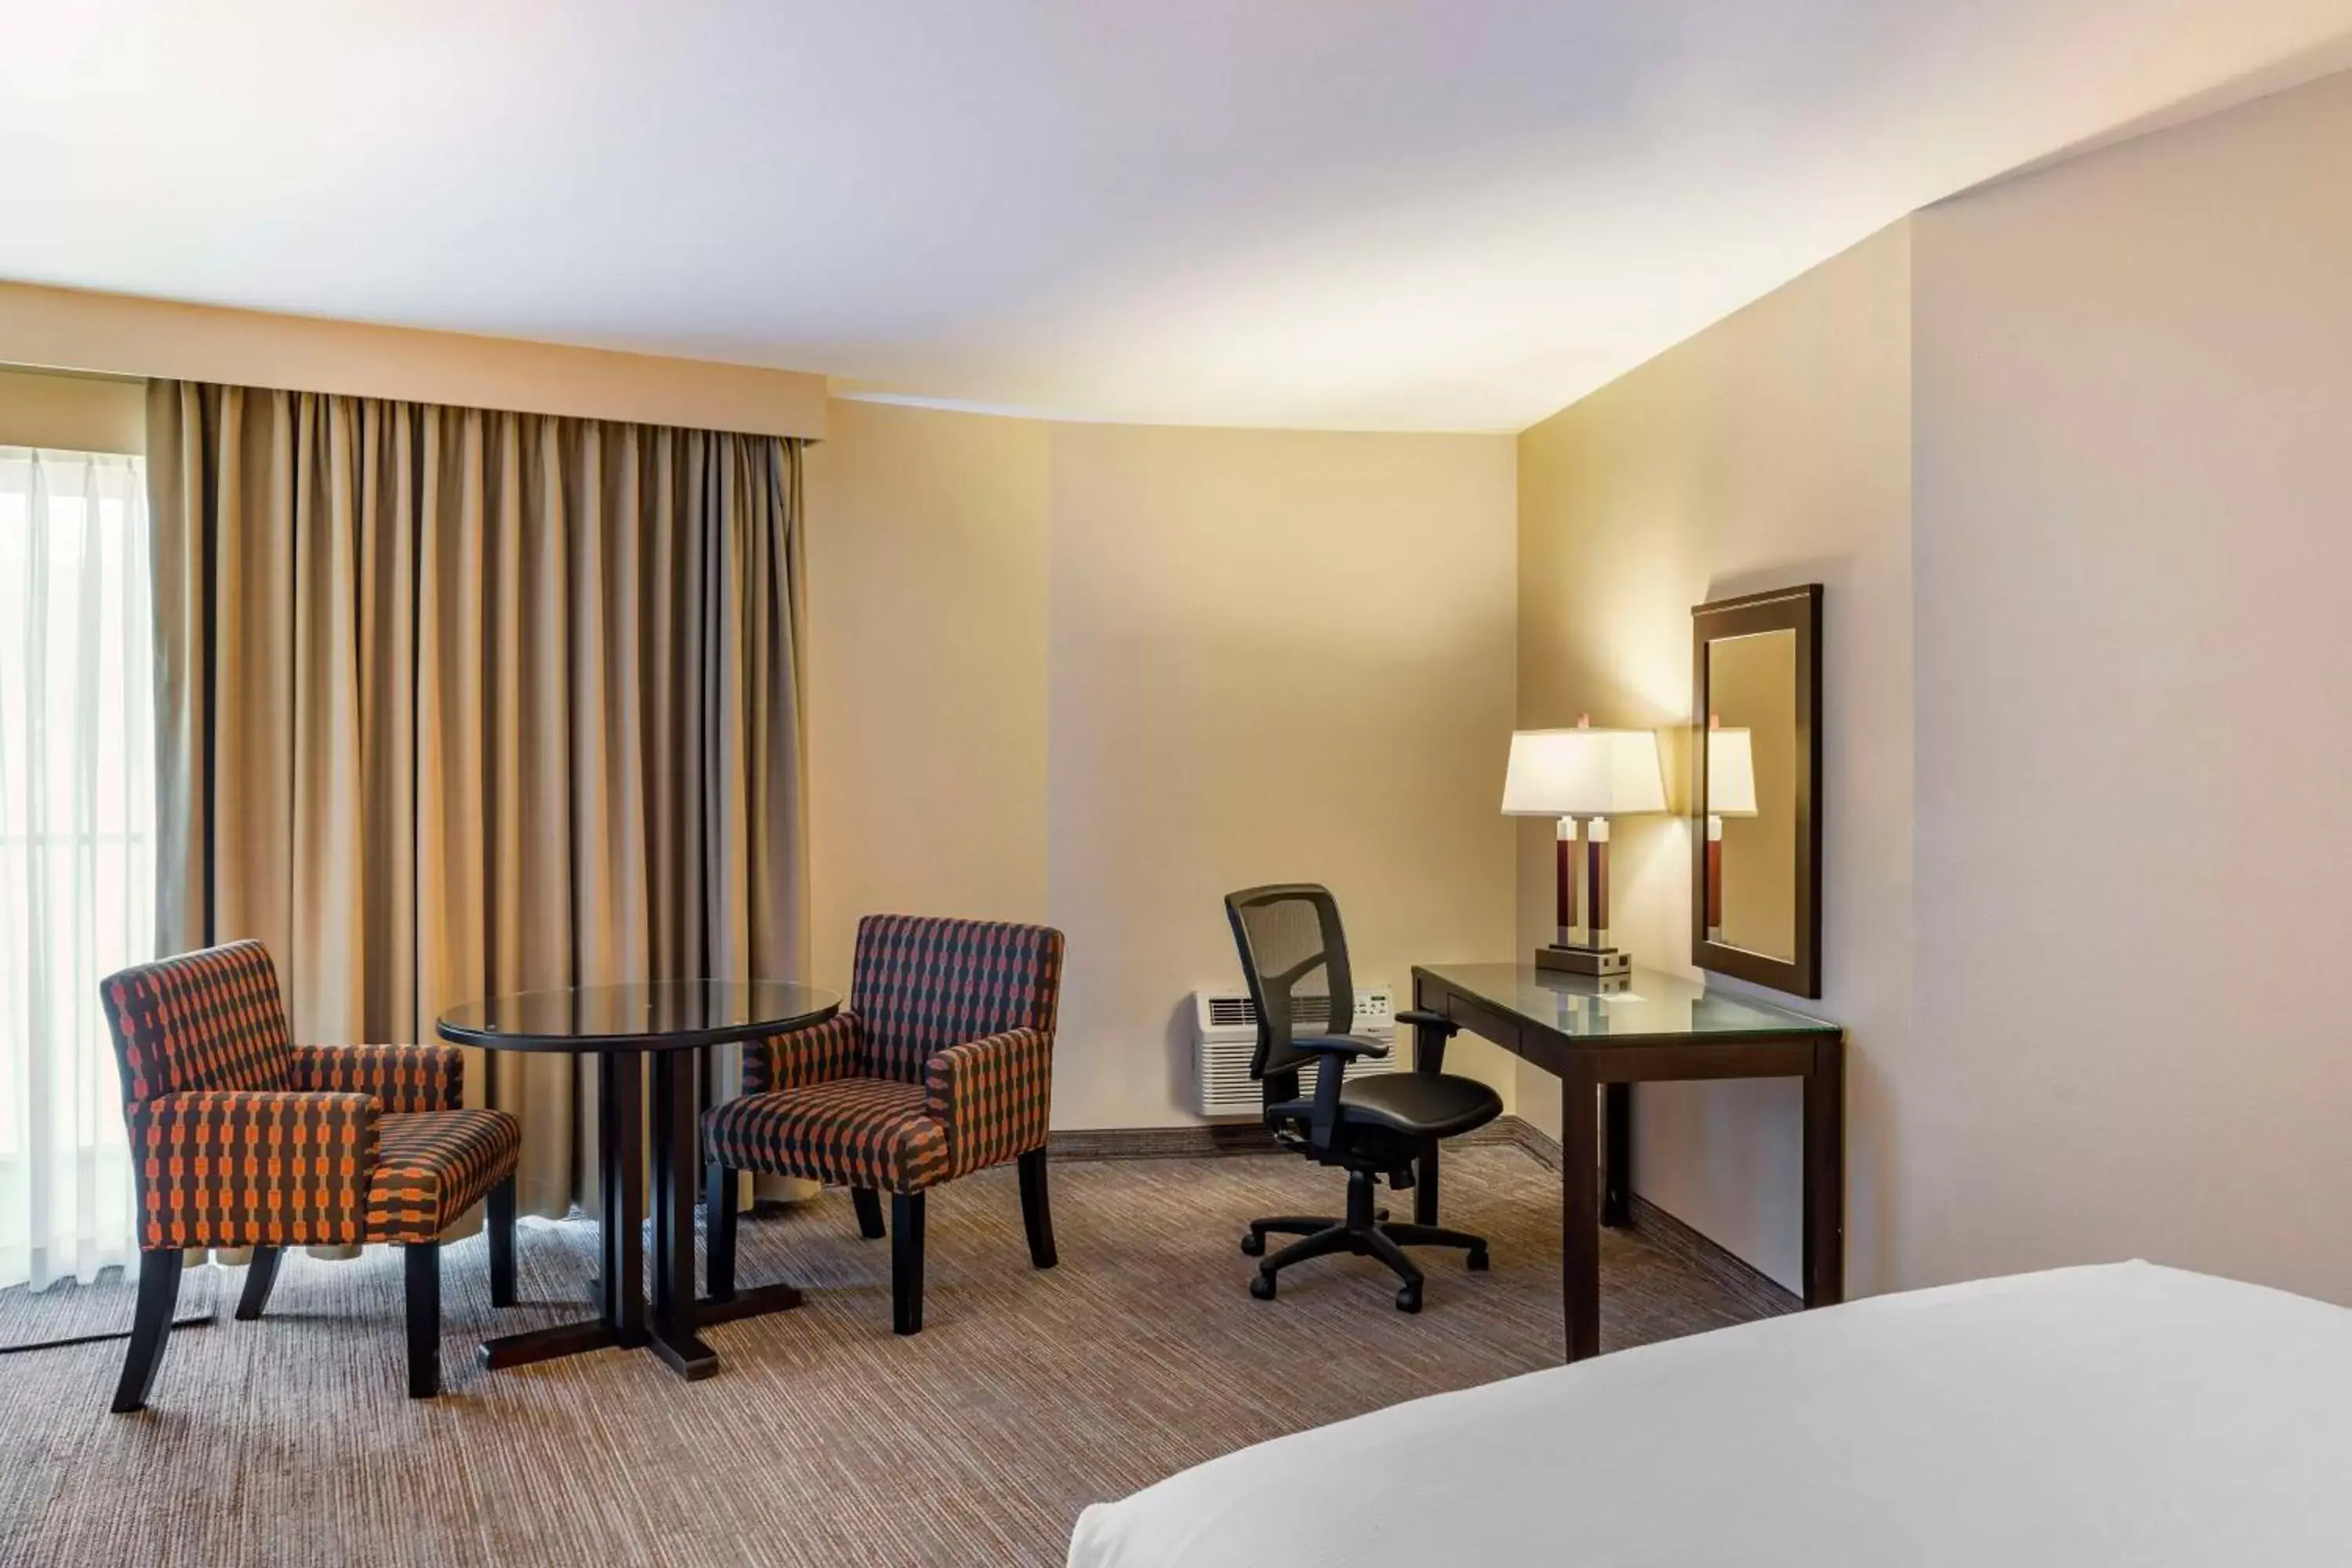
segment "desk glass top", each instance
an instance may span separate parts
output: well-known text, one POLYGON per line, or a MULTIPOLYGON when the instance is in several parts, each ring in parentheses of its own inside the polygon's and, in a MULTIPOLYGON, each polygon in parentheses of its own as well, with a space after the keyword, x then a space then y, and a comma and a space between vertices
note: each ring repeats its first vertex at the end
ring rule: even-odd
POLYGON ((1629 1042, 1651 1039, 1681 1043, 1695 1040, 1842 1034, 1842 1026, 1658 971, 1636 970, 1621 983, 1544 971, 1528 964, 1485 963, 1418 965, 1415 971, 1498 1012, 1513 1015, 1572 1038, 1629 1042))
POLYGON ((839 994, 791 982, 689 980, 634 984, 573 987, 510 994, 463 1004, 443 1015, 437 1026, 443 1038, 499 1049, 579 1051, 677 1048, 754 1038, 823 1020, 838 1009, 839 994))

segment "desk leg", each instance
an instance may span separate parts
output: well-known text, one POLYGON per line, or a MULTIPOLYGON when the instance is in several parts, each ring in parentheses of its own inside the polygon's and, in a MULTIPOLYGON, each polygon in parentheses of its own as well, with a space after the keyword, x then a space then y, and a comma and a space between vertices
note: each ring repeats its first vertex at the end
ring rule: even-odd
POLYGON ((1803 1173, 1804 1221, 1802 1259, 1805 1306, 1809 1308, 1836 1304, 1843 1300, 1844 1118, 1843 1040, 1838 1037, 1816 1043, 1811 1069, 1804 1078, 1803 1173))
POLYGON ((1631 1193, 1633 1087, 1630 1083, 1611 1083, 1605 1087, 1604 1152, 1604 1179, 1600 1224, 1612 1228, 1631 1226, 1631 1193))
POLYGON ((1427 1139, 1421 1143, 1415 1176, 1414 1224, 1433 1227, 1438 1226, 1440 1181, 1440 1140, 1427 1139))
MULTIPOLYGON (((1414 1223, 1435 1227, 1439 1223, 1440 1168, 1440 1140, 1429 1139, 1421 1143, 1415 1178, 1414 1223)), ((1423 1026, 1414 1026, 1414 1071, 1433 1074, 1443 1072, 1447 1039, 1446 1031, 1423 1026)))
POLYGON ((1600 1200, 1597 1082, 1589 1070, 1573 1068, 1562 1078, 1563 1289, 1566 1323, 1567 1360, 1574 1363, 1600 1352, 1600 1200))

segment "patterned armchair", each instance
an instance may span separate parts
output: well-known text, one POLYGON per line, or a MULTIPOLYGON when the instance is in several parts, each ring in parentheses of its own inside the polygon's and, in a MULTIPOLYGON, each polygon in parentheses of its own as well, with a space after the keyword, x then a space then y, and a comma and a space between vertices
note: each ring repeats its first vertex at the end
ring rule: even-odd
POLYGON ((409 1394, 427 1398, 439 1392, 439 1236, 477 1202, 488 1200, 493 1303, 514 1302, 514 1184, 520 1123, 504 1112, 460 1108, 462 1054, 441 1045, 324 1047, 291 1045, 272 961, 260 943, 246 941, 124 970, 101 983, 121 1072, 139 1210, 142 1269, 134 1328, 112 1407, 118 1414, 143 1408, 171 1324, 185 1248, 252 1247, 236 1318, 250 1321, 263 1313, 286 1247, 394 1243, 405 1249, 409 1394))
POLYGON ((1053 1039, 1065 938, 1058 931, 1036 926, 877 914, 860 921, 850 1007, 822 1024, 745 1047, 745 1095, 708 1110, 702 1121, 709 1182, 707 1258, 710 1297, 734 1299, 736 1175, 741 1170, 807 1178, 852 1189, 862 1233, 870 1239, 884 1235, 879 1194, 889 1193, 892 1205, 894 1330, 910 1335, 921 1330, 925 1191, 970 1172, 1017 1158, 1024 1220, 1034 1267, 1055 1265, 1045 1166, 1053 1039))

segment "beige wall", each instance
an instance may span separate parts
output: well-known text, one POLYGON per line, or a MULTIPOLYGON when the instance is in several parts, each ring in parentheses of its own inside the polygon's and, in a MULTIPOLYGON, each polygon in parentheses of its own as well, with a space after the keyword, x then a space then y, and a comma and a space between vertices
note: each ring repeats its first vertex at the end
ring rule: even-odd
MULTIPOLYGON (((1051 907, 1072 938, 1064 1032, 1057 1054, 1057 1115, 1066 1126, 1158 1124, 1185 1117, 1190 991, 1240 973, 1220 900, 1233 888, 1280 880, 1324 881, 1340 899, 1357 976, 1407 991, 1412 963, 1493 956, 1510 942, 1511 825, 1497 813, 1512 712, 1514 471, 1509 437, 1287 433, 1097 426, 1057 426, 1054 434, 1050 770, 1051 907)), ((1507 1085, 1510 1060, 1482 1043, 1459 1047, 1448 1065, 1507 1085)))
POLYGON ((1032 922, 1046 919, 1047 426, 1040 423, 841 401, 829 413, 830 439, 810 449, 806 472, 806 658, 813 963, 822 984, 848 983, 856 919, 866 911, 945 912, 1032 922))
POLYGON ((801 373, 231 310, 0 282, 0 364, 140 377, 169 377, 783 436, 823 437, 825 408, 824 377, 801 373))
MULTIPOLYGON (((1519 437, 1518 723, 1529 727, 1566 724, 1586 710, 1600 723, 1680 726, 1690 719, 1691 607, 1712 598, 1815 580, 1825 584, 1825 996, 1799 1005, 1846 1023, 1852 1032, 1849 1276, 1858 1290, 1881 1284, 1892 1188, 1890 1078, 1908 1057, 1911 787, 1908 229, 1894 226, 1519 437)), ((1792 1081, 1647 1086, 1637 1092, 1635 1187, 1787 1284, 1799 1280, 1800 1100, 1792 1081)), ((1622 822, 1614 848, 1613 938, 1641 963, 1688 973, 1691 835, 1680 817, 1622 822)), ((1518 856, 1518 946, 1548 941, 1551 894, 1550 824, 1524 826, 1518 856)), ((1521 1114, 1557 1131, 1558 1081, 1521 1066, 1521 1114)))
POLYGON ((144 385, 138 380, 0 368, 0 445, 137 454, 143 453, 145 436, 144 385))
POLYGON ((1916 220, 1919 1046, 1905 1088, 1902 1276, 1907 1283, 2133 1254, 2352 1300, 2352 1057, 2336 997, 2352 857, 2344 780, 2352 776, 2352 642, 2343 602, 2352 561, 2352 80, 2346 75, 1930 209, 1916 220))
MULTIPOLYGON (((2339 77, 1952 199, 1830 262, 1521 437, 1520 722, 1673 722, 1687 699, 1687 605, 1711 595, 1817 578, 1826 583, 1826 995, 1811 1007, 1852 1029, 1850 1283, 1867 1291, 2137 1254, 2351 1301, 2352 1065, 2326 990, 2340 947, 2352 835, 2340 829, 2352 649, 2336 600, 2352 572, 2352 77, 2339 77)), ((1643 1090, 1636 1186, 1786 1281, 1796 1269, 1797 1101, 1785 1085, 1643 1090)), ((1687 833, 1655 820, 1622 832, 1622 939, 1653 962, 1686 955, 1687 833)), ((1549 865, 1540 824, 1521 842, 1521 944, 1546 929, 1549 865)), ((1522 1111, 1551 1122, 1549 1081, 1522 1068, 1522 1111)))
MULTIPOLYGON (((1294 878, 1328 881, 1344 900, 1360 976, 1405 988, 1412 962, 1498 954, 1510 944, 1511 828, 1496 813, 1513 689, 1513 459, 1508 437, 1337 435, 1065 425, 837 402, 829 441, 811 455, 809 543, 812 889, 820 979, 845 983, 855 919, 877 908, 1049 920, 1070 936, 1054 1113, 1060 1127, 1149 1126, 1189 1121, 1189 992, 1239 977, 1218 900, 1234 886, 1294 878)), ((1461 1051, 1462 1068, 1509 1088, 1509 1060, 1477 1046, 1461 1051)))

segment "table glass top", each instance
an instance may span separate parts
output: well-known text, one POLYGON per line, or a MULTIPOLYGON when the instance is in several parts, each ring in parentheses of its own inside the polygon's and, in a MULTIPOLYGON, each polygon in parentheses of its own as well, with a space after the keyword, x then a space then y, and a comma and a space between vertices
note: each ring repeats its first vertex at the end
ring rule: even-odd
POLYGON ((510 994, 467 1003, 445 1013, 439 1021, 443 1037, 490 1046, 560 1047, 562 1042, 626 1041, 686 1045, 744 1039, 821 1020, 838 1009, 838 994, 791 982, 688 980, 618 985, 573 987, 510 994))
POLYGON ((1622 980, 1603 980, 1540 970, 1531 964, 1473 963, 1417 966, 1415 974, 1426 974, 1496 1009, 1524 1017, 1571 1037, 1628 1041, 1840 1033, 1842 1026, 1659 971, 1636 970, 1622 980))

